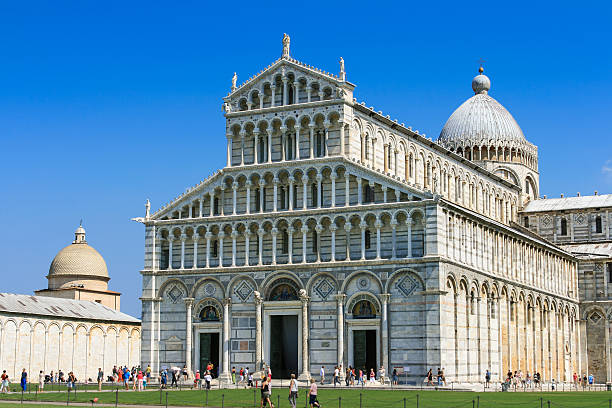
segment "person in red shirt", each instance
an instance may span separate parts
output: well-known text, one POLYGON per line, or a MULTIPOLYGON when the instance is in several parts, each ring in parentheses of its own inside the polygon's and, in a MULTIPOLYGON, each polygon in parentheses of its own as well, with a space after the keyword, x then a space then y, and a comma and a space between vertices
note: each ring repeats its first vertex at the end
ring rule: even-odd
POLYGON ((137 377, 138 387, 138 391, 143 391, 143 386, 144 376, 142 371, 138 371, 137 377))

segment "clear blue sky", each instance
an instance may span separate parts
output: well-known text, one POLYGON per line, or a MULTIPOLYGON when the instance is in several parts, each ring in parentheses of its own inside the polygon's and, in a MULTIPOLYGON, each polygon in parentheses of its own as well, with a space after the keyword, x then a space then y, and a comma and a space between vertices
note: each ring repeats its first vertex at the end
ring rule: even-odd
POLYGON ((264 7, 265 2, 40 2, 28 2, 3 2, 0 6, 0 210, 2 217, 0 243, 1 291, 28 293, 47 286, 45 276, 54 254, 70 242, 81 217, 90 243, 105 256, 111 276, 110 288, 123 292, 122 310, 140 317, 141 270, 143 257, 143 227, 129 218, 143 215, 145 199, 150 197, 154 210, 225 164, 225 140, 221 98, 228 92, 234 70, 242 82, 280 56, 282 32, 290 33, 292 57, 335 73, 340 55, 345 59, 348 80, 356 84, 356 98, 435 138, 451 112, 472 94, 470 85, 480 58, 486 59, 485 69, 493 84, 490 94, 511 111, 529 140, 539 146, 542 194, 612 193, 612 11, 608 3, 510 2, 403 2, 398 4, 379 2, 284 2, 264 7))

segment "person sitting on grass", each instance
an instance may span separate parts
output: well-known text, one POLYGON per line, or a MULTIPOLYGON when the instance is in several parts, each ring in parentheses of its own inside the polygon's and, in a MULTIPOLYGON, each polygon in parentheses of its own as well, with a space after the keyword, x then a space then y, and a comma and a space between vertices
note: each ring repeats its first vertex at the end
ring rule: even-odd
POLYGON ((309 400, 309 404, 310 408, 320 408, 321 406, 317 398, 318 392, 317 385, 313 377, 310 380, 310 386, 308 394, 309 400))

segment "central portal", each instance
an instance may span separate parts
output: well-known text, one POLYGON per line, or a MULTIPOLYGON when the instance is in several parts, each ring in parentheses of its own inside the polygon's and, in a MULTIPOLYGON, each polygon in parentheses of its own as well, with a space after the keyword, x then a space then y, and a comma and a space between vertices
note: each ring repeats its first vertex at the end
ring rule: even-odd
POLYGON ((209 362, 213 364, 213 369, 211 374, 213 377, 217 377, 219 366, 219 333, 200 333, 200 363, 199 367, 200 373, 204 374, 204 373, 209 362))
POLYGON ((289 378, 290 374, 298 375, 298 315, 272 315, 270 318, 270 363, 273 377, 278 378, 289 378))
POLYGON ((369 377, 370 368, 377 372, 376 345, 377 340, 376 335, 376 330, 353 330, 353 360, 355 368, 364 370, 364 376, 366 373, 369 377))

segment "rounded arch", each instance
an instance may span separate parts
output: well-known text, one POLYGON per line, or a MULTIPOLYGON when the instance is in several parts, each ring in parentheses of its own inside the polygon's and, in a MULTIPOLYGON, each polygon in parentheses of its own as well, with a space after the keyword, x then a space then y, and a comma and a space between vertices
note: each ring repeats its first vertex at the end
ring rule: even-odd
POLYGON ((367 270, 360 270, 351 274, 350 279, 345 279, 340 289, 340 293, 346 293, 347 286, 361 275, 365 275, 369 277, 378 284, 379 291, 383 291, 384 287, 379 277, 375 274, 367 270))
POLYGON ((190 294, 190 297, 195 298, 196 295, 198 290, 201 286, 205 284, 205 282, 210 281, 214 283, 220 287, 221 288, 221 292, 222 294, 226 292, 226 289, 219 279, 216 278, 211 276, 205 276, 196 281, 196 283, 194 284, 190 294))
POLYGON ((219 301, 215 298, 211 297, 207 297, 199 301, 198 301, 193 310, 192 319, 201 322, 215 322, 223 320, 223 307, 219 301))
MULTIPOLYGON (((184 282, 177 278, 170 278, 162 283, 158 291, 159 297, 162 298, 164 297, 166 290, 176 287, 180 287, 183 292, 181 297, 185 297, 190 292, 184 282)), ((177 301, 178 297, 172 300, 177 301)))
MULTIPOLYGON (((390 293, 394 283, 406 296, 411 295, 417 292, 424 291, 426 287, 425 283, 421 277, 419 276, 418 272, 410 268, 401 268, 392 273, 392 274, 387 280, 385 287, 385 293, 390 293), (403 276, 403 275, 407 275, 411 278, 407 285, 402 285, 403 281, 394 282, 403 276)), ((454 282, 454 276, 453 279, 454 282)))
POLYGON ((357 305, 362 302, 366 301, 372 304, 373 308, 374 318, 380 317, 381 305, 379 299, 371 293, 365 291, 361 291, 354 294, 347 300, 346 305, 345 312, 348 318, 355 318, 353 314, 357 305))
MULTIPOLYGON (((231 279, 228 284, 226 288, 226 293, 225 291, 226 298, 232 298, 232 292, 234 288, 239 282, 244 281, 248 282, 251 286, 253 291, 260 291, 260 287, 257 283, 252 277, 245 274, 246 275, 238 275, 231 279)), ((246 298, 250 297, 250 294, 247 295, 246 298)))
POLYGON ((338 283, 334 275, 328 272, 319 272, 310 277, 306 285, 306 290, 308 294, 311 298, 315 292, 323 301, 328 300, 329 296, 330 296, 338 292, 338 283))

